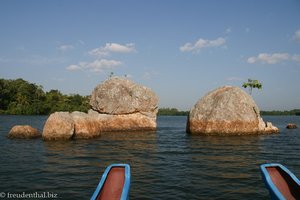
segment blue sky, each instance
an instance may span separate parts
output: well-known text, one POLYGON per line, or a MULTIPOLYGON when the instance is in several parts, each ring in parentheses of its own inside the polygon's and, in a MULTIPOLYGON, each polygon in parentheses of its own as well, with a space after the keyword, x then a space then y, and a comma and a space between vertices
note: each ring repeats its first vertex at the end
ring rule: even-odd
POLYGON ((77 93, 84 95, 90 94, 95 86, 107 78, 111 72, 119 76, 126 76, 138 83, 149 87, 156 92, 160 99, 159 107, 175 107, 181 110, 188 110, 207 92, 224 85, 240 86, 249 78, 261 80, 264 90, 254 90, 253 96, 261 110, 280 110, 300 108, 300 0, 253 0, 249 1, 233 0, 224 1, 216 0, 174 0, 170 1, 156 0, 98 1, 70 0, 32 1, 0 0, 0 78, 10 79, 21 78, 43 86, 46 91, 57 89, 66 94, 77 93))

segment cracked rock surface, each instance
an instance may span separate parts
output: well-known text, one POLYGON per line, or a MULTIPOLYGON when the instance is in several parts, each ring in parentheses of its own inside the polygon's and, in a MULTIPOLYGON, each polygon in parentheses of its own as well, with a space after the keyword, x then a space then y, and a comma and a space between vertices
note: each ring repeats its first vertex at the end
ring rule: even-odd
POLYGON ((135 83, 132 81, 125 78, 113 77, 96 86, 91 96, 90 103, 92 109, 102 114, 121 115, 127 114, 140 113, 150 117, 156 117, 158 109, 158 97, 153 91, 146 87, 135 83))
POLYGON ((45 124, 43 131, 43 140, 59 140, 82 139, 87 139, 100 136, 104 132, 129 131, 155 131, 157 126, 156 120, 158 109, 158 98, 154 92, 148 88, 137 84, 125 78, 114 77, 107 80, 97 86, 92 93, 90 103, 92 109, 85 113, 76 111, 71 113, 67 112, 56 112, 50 115, 45 124))
POLYGON ((187 132, 189 133, 209 135, 246 135, 250 134, 273 133, 279 132, 278 128, 273 126, 270 122, 265 123, 260 116, 260 112, 258 107, 250 95, 249 95, 241 89, 237 87, 227 86, 223 86, 210 92, 198 101, 191 110, 189 116, 187 124, 187 132))

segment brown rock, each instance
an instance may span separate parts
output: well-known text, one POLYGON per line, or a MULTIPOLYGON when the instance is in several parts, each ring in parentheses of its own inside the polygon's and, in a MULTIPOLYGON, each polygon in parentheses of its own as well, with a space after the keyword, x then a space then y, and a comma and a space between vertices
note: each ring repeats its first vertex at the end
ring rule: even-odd
POLYGON ((41 133, 35 128, 32 127, 28 125, 17 125, 13 127, 12 128, 8 134, 8 138, 36 138, 41 137, 41 133))
POLYGON ((279 131, 277 128, 272 126, 272 124, 267 124, 261 119, 259 109, 251 97, 238 87, 224 86, 210 92, 199 100, 190 111, 187 124, 187 132, 191 133, 209 135, 242 135, 249 134, 270 133, 274 133, 279 131))
POLYGON ((96 137, 101 135, 101 123, 97 118, 82 112, 76 112, 78 111, 71 113, 72 118, 74 122, 75 127, 74 132, 76 140, 77 139, 86 139, 96 137))
POLYGON ((118 115, 100 114, 95 111, 91 110, 89 112, 90 118, 94 119, 98 124, 99 129, 103 132, 125 131, 143 131, 150 130, 148 131, 156 130, 156 118, 151 118, 140 113, 136 113, 123 115, 118 115))
POLYGON ((56 112, 52 114, 51 114, 47 120, 44 126, 43 132, 42 136, 44 140, 67 140, 71 139, 74 135, 74 127, 75 127, 73 118, 69 112, 56 112))
POLYGON ((286 127, 288 129, 297 129, 297 125, 293 123, 288 123, 286 127))
POLYGON ((48 140, 63 140, 83 138, 91 138, 100 136, 101 132, 122 131, 131 131, 156 130, 156 116, 158 109, 158 99, 155 93, 143 86, 136 84, 128 79, 115 77, 105 81, 94 89, 91 97, 90 104, 93 109, 87 113, 77 112, 70 113, 66 112, 57 112, 50 115, 44 127, 43 134, 43 139, 48 140))
POLYGON ((266 123, 266 127, 262 130, 265 130, 261 133, 278 133, 279 131, 279 129, 277 127, 273 126, 274 125, 270 122, 266 122, 265 125, 266 123))
POLYGON ((156 117, 158 109, 158 98, 155 93, 148 88, 137 84, 125 78, 114 77, 105 81, 97 86, 92 93, 90 103, 92 109, 102 114, 120 115, 137 113, 141 113, 147 116, 156 117))

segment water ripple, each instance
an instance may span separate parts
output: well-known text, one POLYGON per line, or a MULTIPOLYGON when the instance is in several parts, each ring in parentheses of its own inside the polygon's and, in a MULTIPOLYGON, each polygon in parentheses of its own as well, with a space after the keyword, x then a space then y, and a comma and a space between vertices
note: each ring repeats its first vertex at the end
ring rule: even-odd
POLYGON ((5 137, 11 127, 16 124, 29 124, 42 129, 46 116, 0 116, 0 153, 1 157, 0 178, 0 191, 15 193, 28 192, 53 192, 63 199, 88 199, 92 194, 100 179, 105 168, 112 163, 130 163, 132 170, 132 179, 130 195, 130 199, 268 199, 268 195, 260 176, 259 165, 266 162, 279 162, 285 165, 299 177, 300 173, 300 162, 299 158, 300 144, 299 130, 290 130, 283 129, 287 120, 300 124, 299 118, 271 117, 267 120, 282 128, 282 132, 278 135, 234 137, 220 137, 214 136, 208 137, 188 135, 185 132, 186 117, 158 117, 158 130, 154 132, 113 133, 107 133, 94 140, 79 140, 64 142, 44 142, 40 140, 10 140, 5 137))

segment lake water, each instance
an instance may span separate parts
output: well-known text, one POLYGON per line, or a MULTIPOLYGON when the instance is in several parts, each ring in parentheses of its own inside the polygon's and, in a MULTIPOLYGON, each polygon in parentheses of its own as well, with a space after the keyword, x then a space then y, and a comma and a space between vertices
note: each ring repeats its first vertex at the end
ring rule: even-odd
POLYGON ((112 163, 127 163, 131 165, 131 182, 130 199, 269 199, 268 193, 260 176, 259 165, 263 163, 276 162, 281 163, 288 167, 296 176, 300 177, 300 129, 290 130, 285 129, 286 123, 293 122, 300 125, 300 116, 286 116, 264 117, 264 119, 273 123, 282 130, 280 134, 259 136, 232 136, 228 137, 208 136, 193 136, 185 134, 186 117, 158 117, 158 128, 157 132, 103 134, 100 138, 89 140, 78 140, 63 142, 45 142, 40 139, 26 140, 19 139, 11 140, 5 137, 13 125, 22 124, 28 124, 41 130, 48 116, 9 116, 1 115, 0 123, 0 195, 31 193, 56 195, 60 199, 89 199, 93 193, 106 167, 112 163))

